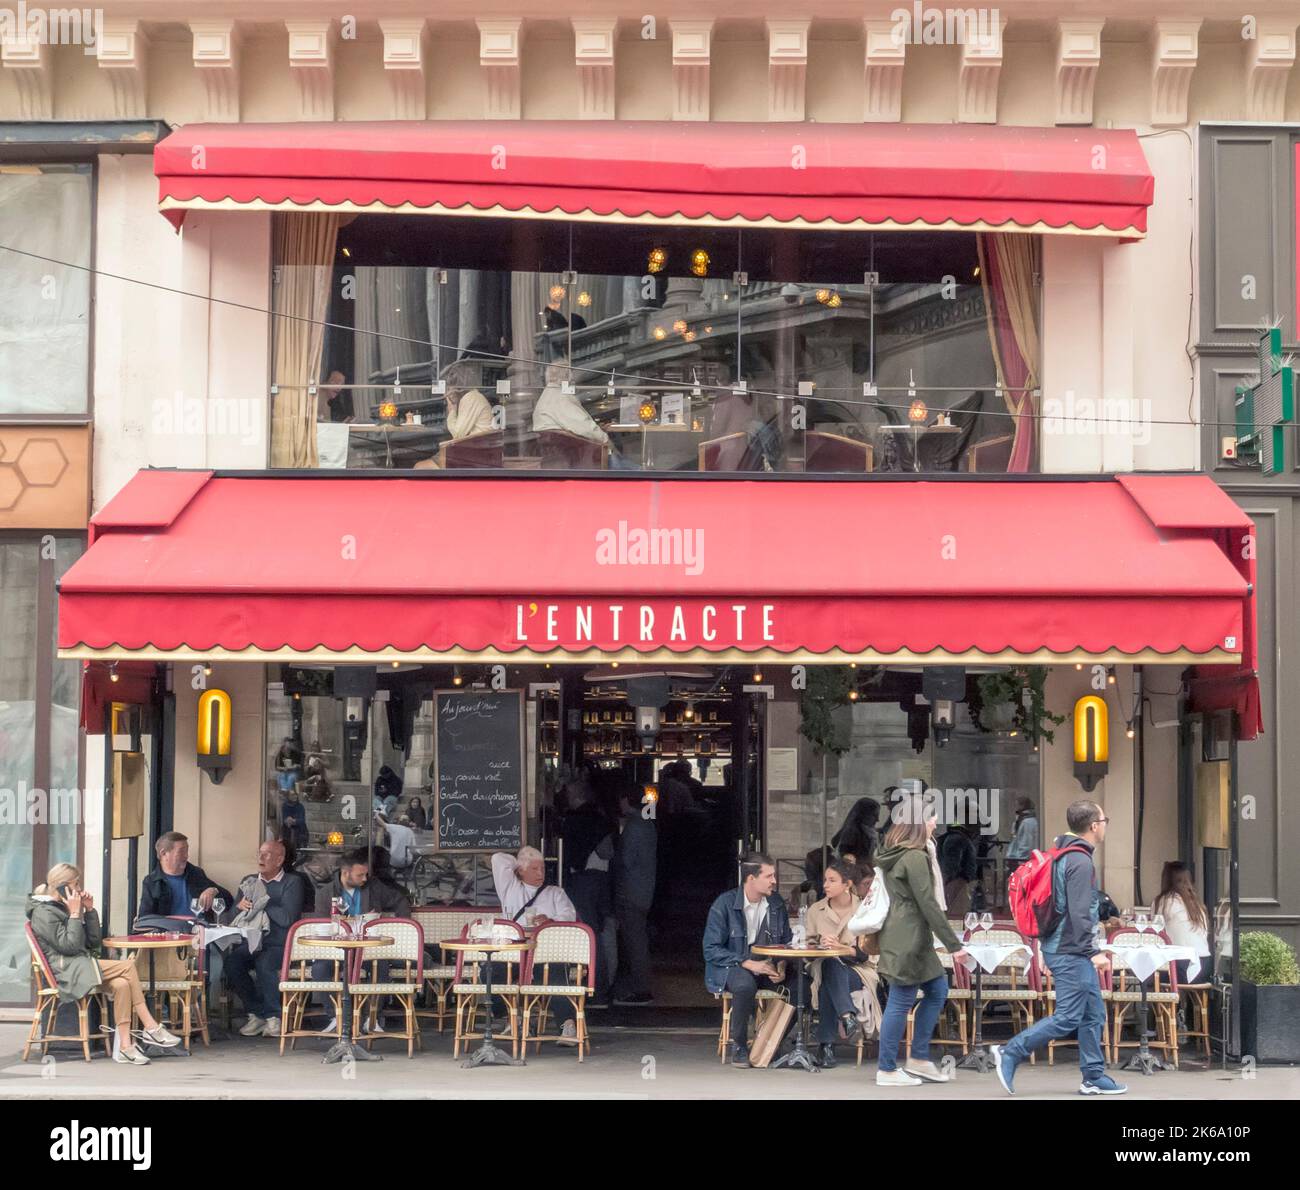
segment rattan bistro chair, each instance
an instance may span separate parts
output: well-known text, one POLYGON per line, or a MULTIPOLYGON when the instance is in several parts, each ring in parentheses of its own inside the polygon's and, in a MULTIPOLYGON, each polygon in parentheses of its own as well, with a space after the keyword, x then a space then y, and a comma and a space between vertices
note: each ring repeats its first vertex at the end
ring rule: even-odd
MULTIPOLYGON (((941 950, 937 955, 949 979, 948 995, 939 1020, 939 1028, 931 1041, 931 1045, 959 1047, 963 1057, 970 1051, 968 1020, 973 999, 969 973, 962 967, 954 963, 951 954, 941 950), (947 1025, 949 1008, 957 1026, 957 1035, 955 1039, 947 1036, 947 1025)), ((904 1043, 904 1058, 910 1057, 917 1005, 913 1005, 908 1013, 904 1043)), ((860 1034, 858 1043, 857 1064, 862 1064, 863 1039, 860 1034)), ((917 1001, 918 1006, 922 995, 918 992, 917 1001)))
POLYGON ((341 977, 350 961, 344 948, 302 945, 300 938, 330 936, 333 925, 330 919, 311 918, 300 920, 292 925, 286 941, 279 985, 282 1004, 282 1027, 279 1053, 283 1055, 286 1039, 294 1050, 297 1038, 311 1036, 341 1036, 342 1017, 341 1004, 342 986, 341 977), (313 994, 324 994, 331 1001, 336 1028, 326 1034, 303 1028, 303 1019, 313 994), (317 960, 332 963, 332 976, 325 980, 314 980, 311 974, 311 964, 317 960))
MULTIPOLYGON (((508 1029, 512 1046, 512 1056, 518 1058, 521 1035, 520 1018, 520 971, 525 959, 522 951, 488 951, 491 943, 485 940, 483 951, 457 951, 456 972, 451 990, 456 997, 453 1057, 458 1057, 462 1045, 481 1037, 483 1033, 474 1031, 479 1010, 490 1014, 492 1009, 480 968, 483 963, 492 962, 504 967, 504 978, 492 980, 492 996, 500 998, 506 1005, 509 1017, 508 1029)), ((523 941, 527 933, 518 923, 507 919, 496 918, 494 924, 509 927, 513 937, 523 941)), ((466 926, 461 936, 467 940, 470 927, 466 926)))
POLYGON ((539 927, 534 934, 535 948, 528 956, 524 981, 520 989, 522 1000, 523 1050, 526 1055, 529 1041, 535 1041, 538 1052, 542 1041, 560 1041, 562 1035, 546 1033, 550 1002, 555 996, 568 1000, 574 1007, 578 1061, 582 1062, 589 1045, 585 1011, 586 1002, 595 990, 596 940, 592 928, 579 922, 550 922, 539 927), (536 1033, 530 1029, 530 1018, 535 1010, 537 1017, 536 1033))
MULTIPOLYGON (((732 1009, 732 994, 726 990, 720 993, 714 993, 714 998, 720 1001, 722 1011, 720 1028, 716 1047, 721 1061, 724 1065, 727 1058, 727 1044, 730 1034, 730 1024, 732 1009)), ((753 1035, 761 1028, 767 1012, 778 1002, 786 998, 783 992, 770 989, 759 989, 756 994, 753 1035)))
POLYGON ((98 1003, 102 1032, 101 1039, 107 1055, 111 1056, 112 1033, 106 993, 100 985, 76 1002, 79 1028, 77 1034, 59 1034, 54 1032, 59 1003, 58 987, 53 971, 29 923, 24 923, 24 930, 30 952, 36 988, 36 1000, 31 1027, 22 1052, 22 1060, 27 1062, 32 1046, 38 1046, 43 1059, 52 1042, 80 1042, 86 1062, 91 1060, 89 1020, 89 1009, 92 1001, 98 1003))
MULTIPOLYGON (((1177 1010, 1180 998, 1175 964, 1171 963, 1164 969, 1157 968, 1151 977, 1152 985, 1146 996, 1157 1036, 1148 1043, 1152 1049, 1162 1049, 1177 1070, 1179 1053, 1177 1010)), ((1136 977, 1126 970, 1115 966, 1110 973, 1110 1038, 1114 1063, 1118 1062, 1120 1049, 1140 1046, 1140 1039, 1123 1041, 1123 1029, 1129 1009, 1138 1006, 1141 1000, 1141 989, 1136 977)), ((1151 932, 1125 928, 1117 931, 1110 938, 1110 945, 1117 948, 1140 946, 1151 941, 1151 932)), ((1168 945, 1169 939, 1165 934, 1158 934, 1156 938, 1168 945)), ((1140 1013, 1135 1011, 1135 1021, 1140 1013)))
POLYGON ((1038 967, 1033 957, 1031 943, 1016 927, 995 925, 992 929, 965 933, 966 940, 997 945, 1023 944, 1030 947, 1031 955, 1028 965, 1023 968, 1011 960, 998 965, 993 973, 984 975, 982 979, 981 1016, 994 1002, 1008 1003, 1011 1012, 1013 1032, 1029 1028, 1035 1021, 1037 1008, 1043 997, 1038 967))
POLYGON ((387 1038, 407 1041, 408 1058, 413 1057, 414 1047, 422 1046, 416 1011, 416 1001, 423 989, 424 937, 420 924, 411 919, 391 917, 372 920, 364 928, 364 935, 392 936, 392 943, 368 948, 360 953, 359 972, 362 963, 370 966, 371 978, 368 983, 358 978, 352 989, 354 1012, 354 1033, 368 1049, 375 1040, 387 1038), (401 1033, 379 1034, 374 1031, 379 998, 390 997, 400 1005, 404 1013, 404 1029, 401 1033), (368 1009, 370 1030, 364 1035, 355 1027, 368 1009), (380 962, 388 962, 387 974, 380 980, 380 962))
POLYGON ((442 1032, 446 1021, 454 1018, 454 1010, 449 1000, 457 969, 455 963, 448 963, 438 944, 443 940, 461 937, 466 927, 483 916, 485 911, 481 909, 428 906, 412 909, 410 918, 420 925, 425 939, 426 957, 423 973, 425 988, 425 1007, 417 1007, 416 1017, 436 1020, 437 1032, 442 1032))

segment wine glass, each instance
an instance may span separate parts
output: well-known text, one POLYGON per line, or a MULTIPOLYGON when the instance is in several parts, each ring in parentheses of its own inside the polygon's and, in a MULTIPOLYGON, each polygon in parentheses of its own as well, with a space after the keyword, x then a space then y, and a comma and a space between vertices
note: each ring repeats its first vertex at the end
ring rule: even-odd
POLYGON ((1159 934, 1164 932, 1165 928, 1165 919, 1163 913, 1156 913, 1153 918, 1152 923, 1154 931, 1159 934))
POLYGON ((973 912, 967 912, 963 920, 965 928, 968 932, 973 932, 979 923, 979 919, 977 914, 973 912))
POLYGON ((1148 915, 1144 912, 1140 912, 1136 914, 1136 928, 1139 933, 1148 930, 1148 915))
POLYGON ((993 917, 991 912, 985 911, 980 915, 980 930, 987 931, 991 930, 993 923, 993 917))

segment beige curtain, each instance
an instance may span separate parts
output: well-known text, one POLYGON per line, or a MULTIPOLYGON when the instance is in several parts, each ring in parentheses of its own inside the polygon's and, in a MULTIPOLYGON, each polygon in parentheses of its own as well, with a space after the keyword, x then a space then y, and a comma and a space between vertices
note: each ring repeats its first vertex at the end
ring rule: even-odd
POLYGON ((1015 417, 1016 426, 1009 471, 1025 472, 1033 465, 1037 404, 1031 391, 1039 385, 1040 344, 1034 276, 1040 271, 1040 239, 1036 236, 1021 234, 980 233, 977 240, 988 327, 997 374, 1008 412, 1015 417))
POLYGON ((317 398, 307 392, 307 385, 318 382, 324 342, 324 321, 327 312, 340 216, 334 213, 294 213, 276 215, 273 236, 274 259, 279 272, 272 302, 275 319, 274 382, 279 385, 272 416, 271 465, 275 467, 311 468, 318 464, 316 441, 317 398))

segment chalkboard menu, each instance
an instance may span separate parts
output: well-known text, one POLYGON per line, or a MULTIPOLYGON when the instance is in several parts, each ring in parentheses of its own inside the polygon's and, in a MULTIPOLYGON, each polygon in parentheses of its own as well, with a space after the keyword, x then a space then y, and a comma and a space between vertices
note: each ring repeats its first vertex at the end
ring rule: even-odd
POLYGON ((518 691, 435 691, 435 813, 439 849, 449 851, 516 850, 523 845, 524 788, 522 692, 518 691))

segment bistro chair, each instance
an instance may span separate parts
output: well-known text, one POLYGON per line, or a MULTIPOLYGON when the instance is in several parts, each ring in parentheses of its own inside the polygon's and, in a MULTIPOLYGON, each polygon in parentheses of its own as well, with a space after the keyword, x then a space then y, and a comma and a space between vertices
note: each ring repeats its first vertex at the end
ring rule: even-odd
POLYGON ((504 432, 499 430, 489 430, 460 439, 449 440, 441 444, 438 455, 438 466, 446 469, 502 468, 504 459, 504 432))
POLYGON ((1027 966, 1023 968, 1013 960, 1002 963, 991 973, 984 974, 981 983, 981 1017, 992 1003, 1007 1003, 1010 1009, 1013 1033, 1028 1028, 1034 1024, 1036 1008, 1042 999, 1041 983, 1029 940, 1012 925, 995 925, 989 930, 968 931, 963 936, 968 941, 998 945, 1022 944, 1030 947, 1031 955, 1027 966))
POLYGON ((205 1046, 210 1045, 207 1014, 206 975, 206 946, 194 947, 187 942, 183 948, 178 946, 183 962, 183 970, 169 974, 163 978, 155 978, 151 987, 148 982, 148 969, 147 964, 141 973, 141 981, 150 999, 154 1015, 160 1019, 165 1015, 173 1025, 180 1024, 176 1030, 188 1051, 193 1032, 198 1032, 205 1046), (160 1013, 160 1006, 166 1006, 166 1014, 160 1013))
MULTIPOLYGON (((725 991, 714 994, 714 998, 721 1003, 722 1015, 717 1044, 717 1050, 722 1064, 726 1063, 727 1045, 730 1034, 730 1023, 732 1008, 732 993, 725 991)), ((786 998, 781 991, 770 989, 761 989, 756 992, 755 1011, 753 1030, 755 1036, 761 1027, 768 1011, 779 1001, 786 998)))
POLYGON ((308 917, 291 925, 284 952, 279 987, 282 1003, 282 1027, 279 1053, 283 1055, 286 1039, 292 1051, 299 1037, 330 1036, 341 1037, 342 1015, 342 973, 350 961, 344 948, 301 945, 300 938, 330 936, 335 924, 330 919, 308 917), (303 1019, 313 994, 325 994, 331 1001, 336 1028, 326 1034, 303 1028, 303 1019), (311 974, 311 964, 317 960, 332 963, 332 974, 327 980, 314 980, 311 974))
POLYGON ((739 431, 701 442, 698 447, 698 471, 737 471, 751 469, 744 465, 750 452, 750 442, 748 432, 739 431))
MULTIPOLYGON (((945 951, 939 951, 938 957, 948 976, 949 982, 948 996, 939 1020, 939 1027, 931 1042, 932 1045, 959 1046, 963 1057, 969 1053, 968 1020, 973 993, 970 984, 971 975, 964 968, 954 963, 951 955, 945 951), (954 1040, 947 1035, 948 1011, 950 1007, 957 1026, 957 1036, 954 1040)), ((908 1014, 904 1042, 904 1058, 910 1057, 914 1031, 914 1023, 917 1006, 913 1005, 908 1014)), ((857 1064, 861 1066, 864 1038, 860 1033, 857 1045, 857 1064)), ((922 999, 918 991, 917 1004, 922 999)))
MULTIPOLYGON (((1178 1068, 1178 1032, 1177 1013, 1180 997, 1175 964, 1171 963, 1164 970, 1158 969, 1153 973, 1146 997, 1155 1029, 1155 1038, 1149 1042, 1150 1048, 1164 1050, 1167 1058, 1178 1068)), ((1141 989, 1136 977, 1124 969, 1113 967, 1110 976, 1111 989, 1110 994, 1111 1014, 1110 1035, 1114 1062, 1118 1063, 1120 1049, 1140 1046, 1142 1040, 1123 1041, 1122 1032, 1129 1009, 1133 1007, 1135 1022, 1140 1018, 1141 989)), ((1110 945, 1115 948, 1136 947, 1151 943, 1152 932, 1123 927, 1110 936, 1110 945)), ((1153 936, 1167 945, 1169 941, 1167 935, 1161 933, 1153 936)))
POLYGON ((535 948, 527 957, 524 981, 520 988, 522 1000, 523 1050, 526 1056, 528 1043, 533 1040, 539 1053, 542 1041, 560 1041, 561 1034, 546 1034, 551 998, 558 997, 568 1000, 574 1007, 578 1061, 582 1062, 589 1043, 585 1012, 586 1001, 595 991, 596 938, 591 928, 580 922, 551 922, 538 927, 534 934, 535 948), (530 1017, 535 1010, 537 1014, 536 1033, 530 1031, 530 1017), (551 968, 557 967, 562 977, 553 981, 551 968))
MULTIPOLYGON (((1214 991, 1213 983, 1180 984, 1178 989, 1181 996, 1185 996, 1189 1011, 1180 1034, 1181 1039, 1186 1040, 1201 1039, 1200 1047, 1207 1062, 1211 1060, 1210 994, 1214 991)), ((1206 957, 1202 965, 1213 961, 1206 957)))
POLYGON ((965 462, 966 472, 993 473, 1005 473, 1010 463, 1014 440, 1013 434, 977 440, 967 448, 965 462))
POLYGON ((386 1038, 407 1041, 409 1059, 416 1046, 422 1046, 416 1011, 416 1001, 423 989, 424 935, 419 922, 406 918, 389 917, 374 919, 365 925, 363 933, 392 937, 392 943, 359 951, 361 960, 370 966, 371 981, 367 983, 358 978, 352 990, 354 1017, 353 1033, 368 1049, 375 1040, 386 1038), (397 1001, 404 1013, 404 1029, 402 1033, 379 1034, 374 1031, 380 997, 389 997, 397 1001), (369 1030, 364 1036, 358 1026, 365 1011, 369 1012, 369 1030), (390 964, 381 982, 380 962, 390 964))
POLYGON ((540 449, 542 469, 607 470, 610 450, 609 446, 563 430, 548 429, 538 431, 538 441, 540 449))
MULTIPOLYGON (((508 1028, 514 1057, 519 1057, 520 1027, 520 972, 523 966, 524 952, 512 951, 487 952, 491 942, 485 941, 484 951, 458 951, 452 992, 456 995, 455 1025, 453 1040, 453 1057, 459 1057, 461 1045, 482 1037, 482 1032, 474 1032, 477 1015, 480 1009, 489 1014, 493 1011, 486 994, 486 982, 480 977, 481 963, 490 962, 505 966, 504 978, 492 980, 492 995, 505 1003, 509 1018, 508 1028)), ((522 941, 527 935, 523 927, 510 919, 496 918, 493 924, 510 927, 512 937, 522 941)), ((468 924, 461 933, 462 939, 469 940, 468 924)), ((474 920, 483 918, 481 913, 474 920)))
POLYGON ((60 1000, 54 973, 30 924, 25 922, 24 930, 30 952, 36 988, 36 1001, 30 1030, 22 1052, 22 1061, 26 1061, 33 1046, 38 1046, 43 1059, 51 1042, 80 1042, 86 1062, 91 1060, 90 1044, 89 1010, 92 1000, 98 1004, 104 1047, 107 1056, 112 1054, 112 1030, 106 994, 101 985, 93 989, 76 1002, 78 1017, 78 1034, 59 1034, 54 1032, 60 1000))
POLYGON ((831 432, 809 430, 804 433, 804 471, 827 473, 859 473, 873 471, 874 448, 871 444, 831 432))
POLYGON ((456 975, 456 965, 447 963, 437 944, 442 940, 461 937, 466 927, 484 915, 482 910, 436 906, 414 908, 410 917, 422 927, 427 955, 423 971, 425 987, 425 1007, 417 1007, 416 1017, 435 1019, 439 1034, 443 1031, 445 1021, 453 1018, 455 1012, 449 1003, 450 991, 456 975))

